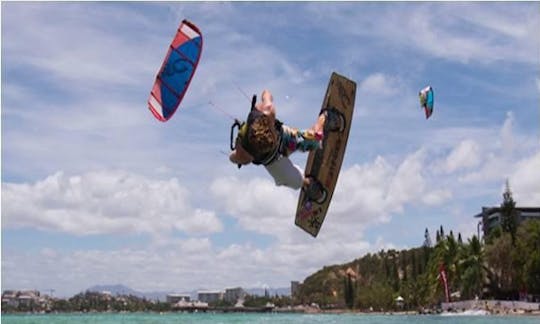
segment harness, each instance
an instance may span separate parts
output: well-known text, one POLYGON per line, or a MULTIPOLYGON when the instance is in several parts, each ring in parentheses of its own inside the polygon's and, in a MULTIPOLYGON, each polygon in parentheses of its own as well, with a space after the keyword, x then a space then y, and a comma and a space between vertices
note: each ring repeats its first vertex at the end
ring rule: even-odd
POLYGON ((283 123, 276 119, 275 120, 274 126, 277 132, 277 143, 274 148, 270 151, 262 154, 252 147, 247 135, 249 127, 257 118, 264 114, 255 108, 256 98, 256 94, 252 98, 251 108, 246 122, 241 122, 235 118, 235 120, 231 127, 231 132, 230 141, 231 150, 235 149, 236 145, 240 144, 254 159, 252 163, 256 165, 268 165, 275 161, 284 150, 283 145, 283 129, 282 127, 283 123), (234 132, 235 127, 239 129, 233 145, 234 132))

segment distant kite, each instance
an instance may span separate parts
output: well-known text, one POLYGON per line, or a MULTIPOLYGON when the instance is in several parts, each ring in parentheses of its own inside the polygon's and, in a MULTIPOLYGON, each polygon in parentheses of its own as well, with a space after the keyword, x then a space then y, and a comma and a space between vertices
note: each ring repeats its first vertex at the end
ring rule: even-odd
POLYGON ((433 113, 434 101, 434 94, 433 90, 431 86, 427 86, 419 92, 419 96, 421 107, 423 107, 425 111, 426 117, 427 120, 433 113))
POLYGON ((157 75, 148 100, 148 106, 150 110, 157 119, 164 122, 170 119, 177 109, 187 90, 197 66, 202 52, 203 38, 199 29, 193 24, 187 20, 183 20, 180 25, 174 38, 170 46, 160 69, 157 75))

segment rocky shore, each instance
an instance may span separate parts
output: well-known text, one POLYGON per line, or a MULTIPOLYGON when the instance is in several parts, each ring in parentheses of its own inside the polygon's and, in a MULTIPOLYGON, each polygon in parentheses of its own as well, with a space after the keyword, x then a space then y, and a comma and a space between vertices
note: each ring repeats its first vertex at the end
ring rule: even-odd
POLYGON ((440 308, 426 309, 415 311, 405 311, 367 312, 358 310, 338 309, 327 310, 321 309, 315 305, 308 305, 292 306, 272 309, 274 312, 295 313, 331 313, 335 314, 348 313, 361 313, 370 314, 393 315, 412 315, 423 314, 430 315, 439 314, 444 316, 448 315, 526 315, 530 316, 533 315, 540 316, 540 303, 536 303, 516 301, 486 300, 469 300, 447 303, 442 303, 440 308))
POLYGON ((448 313, 479 312, 485 312, 486 314, 497 315, 540 315, 540 303, 517 301, 491 300, 468 300, 466 301, 462 301, 446 303, 442 303, 441 305, 442 311, 448 313))

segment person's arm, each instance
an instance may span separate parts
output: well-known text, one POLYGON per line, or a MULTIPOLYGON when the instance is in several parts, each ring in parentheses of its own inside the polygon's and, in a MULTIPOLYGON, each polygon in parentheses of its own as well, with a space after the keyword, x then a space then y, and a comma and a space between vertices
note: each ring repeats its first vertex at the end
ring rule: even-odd
POLYGON ((275 107, 273 103, 273 97, 271 93, 267 90, 263 90, 261 97, 261 102, 256 105, 257 109, 265 114, 269 115, 273 118, 275 119, 276 114, 275 109, 275 107))
POLYGON ((236 164, 245 165, 250 163, 253 161, 253 157, 248 153, 239 145, 237 143, 235 151, 234 149, 229 156, 229 158, 231 162, 236 164))
POLYGON ((261 99, 263 103, 263 105, 273 104, 273 98, 271 94, 268 90, 263 90, 262 94, 261 99))

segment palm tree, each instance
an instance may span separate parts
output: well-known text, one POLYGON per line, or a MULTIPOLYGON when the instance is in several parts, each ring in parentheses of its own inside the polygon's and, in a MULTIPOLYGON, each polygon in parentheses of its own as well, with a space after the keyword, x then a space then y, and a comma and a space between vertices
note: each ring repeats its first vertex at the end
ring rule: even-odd
POLYGON ((459 263, 462 270, 461 283, 461 291, 464 298, 471 298, 475 296, 482 297, 482 291, 487 275, 487 268, 485 262, 484 252, 483 247, 477 236, 473 236, 472 238, 468 239, 468 243, 463 250, 459 263))

